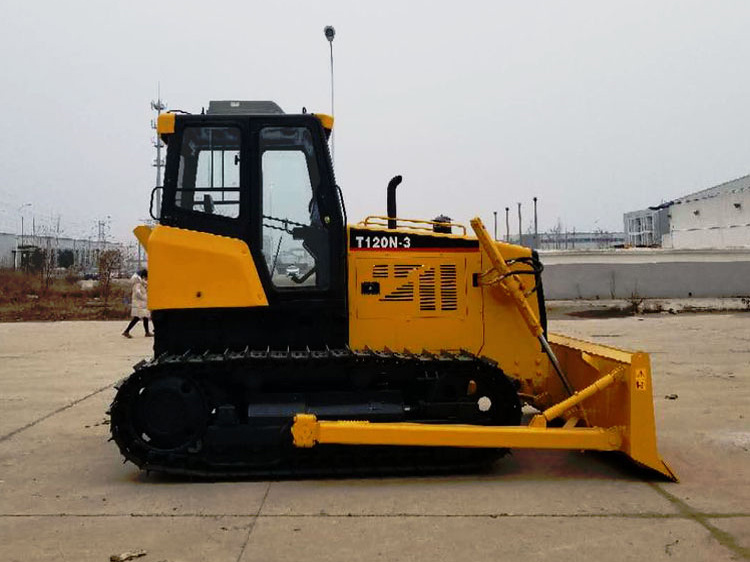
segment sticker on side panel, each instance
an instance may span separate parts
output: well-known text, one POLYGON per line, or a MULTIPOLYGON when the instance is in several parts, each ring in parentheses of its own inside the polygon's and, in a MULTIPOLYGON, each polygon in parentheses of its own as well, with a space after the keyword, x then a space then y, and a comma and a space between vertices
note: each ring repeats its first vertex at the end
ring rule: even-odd
POLYGON ((646 391, 646 386, 647 378, 645 370, 641 369, 637 369, 635 376, 635 386, 636 390, 642 391, 646 391))

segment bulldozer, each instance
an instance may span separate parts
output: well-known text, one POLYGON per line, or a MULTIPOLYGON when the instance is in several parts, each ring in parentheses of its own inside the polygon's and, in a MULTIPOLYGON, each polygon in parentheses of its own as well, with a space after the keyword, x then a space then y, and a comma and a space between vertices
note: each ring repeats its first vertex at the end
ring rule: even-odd
POLYGON ((399 175, 387 185, 386 214, 369 216, 355 224, 348 224, 343 194, 335 179, 328 143, 333 126, 332 116, 310 113, 288 114, 269 101, 216 101, 199 114, 168 112, 159 116, 156 130, 167 146, 164 185, 151 193, 153 226, 140 225, 133 231, 148 255, 148 302, 155 328, 153 357, 135 364, 132 374, 120 381, 110 409, 112 438, 125 458, 143 470, 204 476, 455 470, 488 466, 512 448, 616 451, 664 478, 678 479, 657 451, 649 357, 548 332, 540 258, 534 249, 494 240, 477 217, 467 227, 443 216, 430 220, 398 217, 396 199, 399 175), (161 206, 154 210, 154 194, 160 194, 161 206))

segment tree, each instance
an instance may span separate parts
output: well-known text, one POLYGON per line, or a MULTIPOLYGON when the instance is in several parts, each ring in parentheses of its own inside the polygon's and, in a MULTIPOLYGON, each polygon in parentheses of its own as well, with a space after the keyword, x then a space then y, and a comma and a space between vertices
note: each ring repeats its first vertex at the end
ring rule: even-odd
POLYGON ((41 265, 39 269, 42 290, 46 292, 51 284, 57 262, 55 249, 53 248, 51 239, 48 236, 45 248, 40 249, 41 261, 41 265))
POLYGON ((67 249, 58 251, 58 266, 62 267, 67 269, 74 265, 75 257, 73 250, 67 249))
POLYGON ((40 272, 43 267, 44 261, 44 251, 40 248, 35 246, 33 247, 27 246, 25 252, 22 257, 22 263, 23 269, 29 272, 36 273, 40 272))
POLYGON ((108 307, 108 301, 111 290, 111 281, 115 273, 121 269, 123 261, 123 257, 121 251, 116 249, 104 250, 99 253, 98 263, 99 285, 100 295, 104 302, 104 307, 108 307))
POLYGON ((560 249, 562 246, 561 241, 561 237, 564 228, 562 223, 559 217, 558 217, 556 225, 548 230, 548 236, 554 249, 560 249))

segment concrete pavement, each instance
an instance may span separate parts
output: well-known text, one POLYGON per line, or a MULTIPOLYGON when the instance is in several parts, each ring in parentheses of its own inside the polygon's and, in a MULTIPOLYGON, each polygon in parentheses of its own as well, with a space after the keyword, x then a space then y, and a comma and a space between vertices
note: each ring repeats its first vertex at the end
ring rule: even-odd
POLYGON ((109 430, 104 413, 114 393, 112 383, 128 374, 130 365, 149 354, 150 339, 125 340, 119 334, 123 326, 115 322, 83 322, 0 324, 0 560, 108 560, 110 555, 145 548, 144 562, 287 560, 515 560, 524 557, 540 560, 750 560, 750 313, 715 315, 666 315, 600 320, 555 320, 552 330, 630 349, 641 348, 652 353, 656 418, 661 453, 682 479, 680 485, 650 479, 618 457, 580 452, 518 451, 499 462, 491 473, 459 476, 279 481, 199 482, 142 473, 121 461, 115 445, 107 442, 109 430), (666 394, 678 394, 676 401, 663 398, 666 394))

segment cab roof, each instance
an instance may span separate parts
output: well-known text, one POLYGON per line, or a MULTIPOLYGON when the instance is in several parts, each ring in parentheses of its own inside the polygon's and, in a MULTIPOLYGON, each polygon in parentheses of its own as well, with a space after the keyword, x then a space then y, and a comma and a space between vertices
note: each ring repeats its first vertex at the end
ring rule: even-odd
POLYGON ((244 101, 225 100, 221 101, 210 101, 207 113, 209 115, 256 115, 283 114, 285 113, 278 104, 272 101, 244 101))

